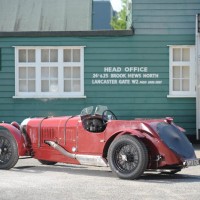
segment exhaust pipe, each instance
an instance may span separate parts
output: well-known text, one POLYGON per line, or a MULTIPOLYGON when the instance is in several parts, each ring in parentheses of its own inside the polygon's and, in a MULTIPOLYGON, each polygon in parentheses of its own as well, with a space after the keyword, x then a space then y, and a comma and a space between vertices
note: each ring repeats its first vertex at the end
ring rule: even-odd
POLYGON ((76 154, 71 153, 66 150, 58 144, 56 142, 52 141, 45 141, 46 144, 57 150, 62 154, 67 157, 72 158, 78 160, 80 164, 85 165, 99 166, 106 167, 108 166, 108 163, 103 157, 99 156, 86 155, 76 154))
POLYGON ((45 141, 45 143, 57 150, 64 155, 71 158, 76 159, 76 154, 69 153, 68 151, 67 151, 62 147, 56 143, 52 141, 45 141))

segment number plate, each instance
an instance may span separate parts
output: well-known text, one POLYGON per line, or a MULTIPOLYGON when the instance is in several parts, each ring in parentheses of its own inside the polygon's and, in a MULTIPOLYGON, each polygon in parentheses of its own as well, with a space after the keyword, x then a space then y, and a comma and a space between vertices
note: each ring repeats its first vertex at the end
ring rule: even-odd
POLYGON ((185 160, 185 164, 187 167, 190 166, 195 166, 200 165, 200 159, 196 159, 192 160, 185 160))

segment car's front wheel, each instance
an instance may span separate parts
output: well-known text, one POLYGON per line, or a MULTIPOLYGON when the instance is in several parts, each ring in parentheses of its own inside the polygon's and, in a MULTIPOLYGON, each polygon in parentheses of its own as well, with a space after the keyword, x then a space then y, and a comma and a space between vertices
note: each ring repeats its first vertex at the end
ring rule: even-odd
POLYGON ((108 155, 108 159, 109 165, 111 169, 119 178, 126 179, 136 179, 140 177, 146 169, 147 168, 148 160, 148 153, 146 147, 143 142, 130 135, 125 135, 119 137, 112 142, 109 148, 108 155))
POLYGON ((18 160, 19 159, 18 150, 17 144, 14 138, 8 131, 4 130, 0 130, 0 169, 7 169, 7 170, 13 167, 14 167, 18 160))

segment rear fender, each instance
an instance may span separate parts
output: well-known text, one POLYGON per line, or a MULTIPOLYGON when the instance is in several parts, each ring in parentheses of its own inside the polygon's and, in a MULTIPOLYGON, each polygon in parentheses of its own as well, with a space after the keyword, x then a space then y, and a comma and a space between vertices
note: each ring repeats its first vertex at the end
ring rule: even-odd
POLYGON ((0 131, 3 130, 7 132, 12 135, 16 142, 18 147, 18 152, 19 156, 23 156, 26 155, 26 151, 27 151, 24 138, 19 129, 16 127, 10 124, 4 123, 0 123, 0 131))
POLYGON ((129 129, 127 130, 123 130, 125 131, 118 132, 113 135, 108 139, 104 148, 103 155, 104 158, 107 158, 108 150, 111 144, 114 140, 114 139, 123 135, 131 135, 139 139, 143 142, 146 147, 148 151, 148 155, 149 159, 148 167, 146 168, 153 169, 158 167, 158 156, 160 155, 159 148, 159 146, 158 148, 160 142, 156 138, 144 131, 142 132, 138 130, 129 129))
POLYGON ((104 145, 103 156, 105 159, 107 156, 108 150, 110 145, 113 141, 114 139, 123 135, 131 135, 135 137, 141 138, 145 138, 145 135, 143 134, 139 131, 131 129, 126 129, 128 130, 122 130, 124 131, 117 132, 110 137, 106 142, 105 147, 104 145))
POLYGON ((118 136, 125 135, 127 134, 130 135, 140 138, 145 138, 145 135, 140 132, 141 131, 131 129, 130 130, 126 130, 121 132, 118 136))

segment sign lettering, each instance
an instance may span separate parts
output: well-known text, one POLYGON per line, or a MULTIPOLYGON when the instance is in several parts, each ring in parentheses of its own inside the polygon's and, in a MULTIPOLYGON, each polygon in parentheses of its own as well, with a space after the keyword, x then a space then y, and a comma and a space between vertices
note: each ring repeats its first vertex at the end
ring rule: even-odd
POLYGON ((131 67, 104 67, 102 73, 93 73, 92 76, 92 84, 101 85, 139 85, 137 84, 144 85, 158 85, 162 84, 162 80, 160 80, 159 73, 150 73, 148 67, 140 67, 135 66, 131 67))

